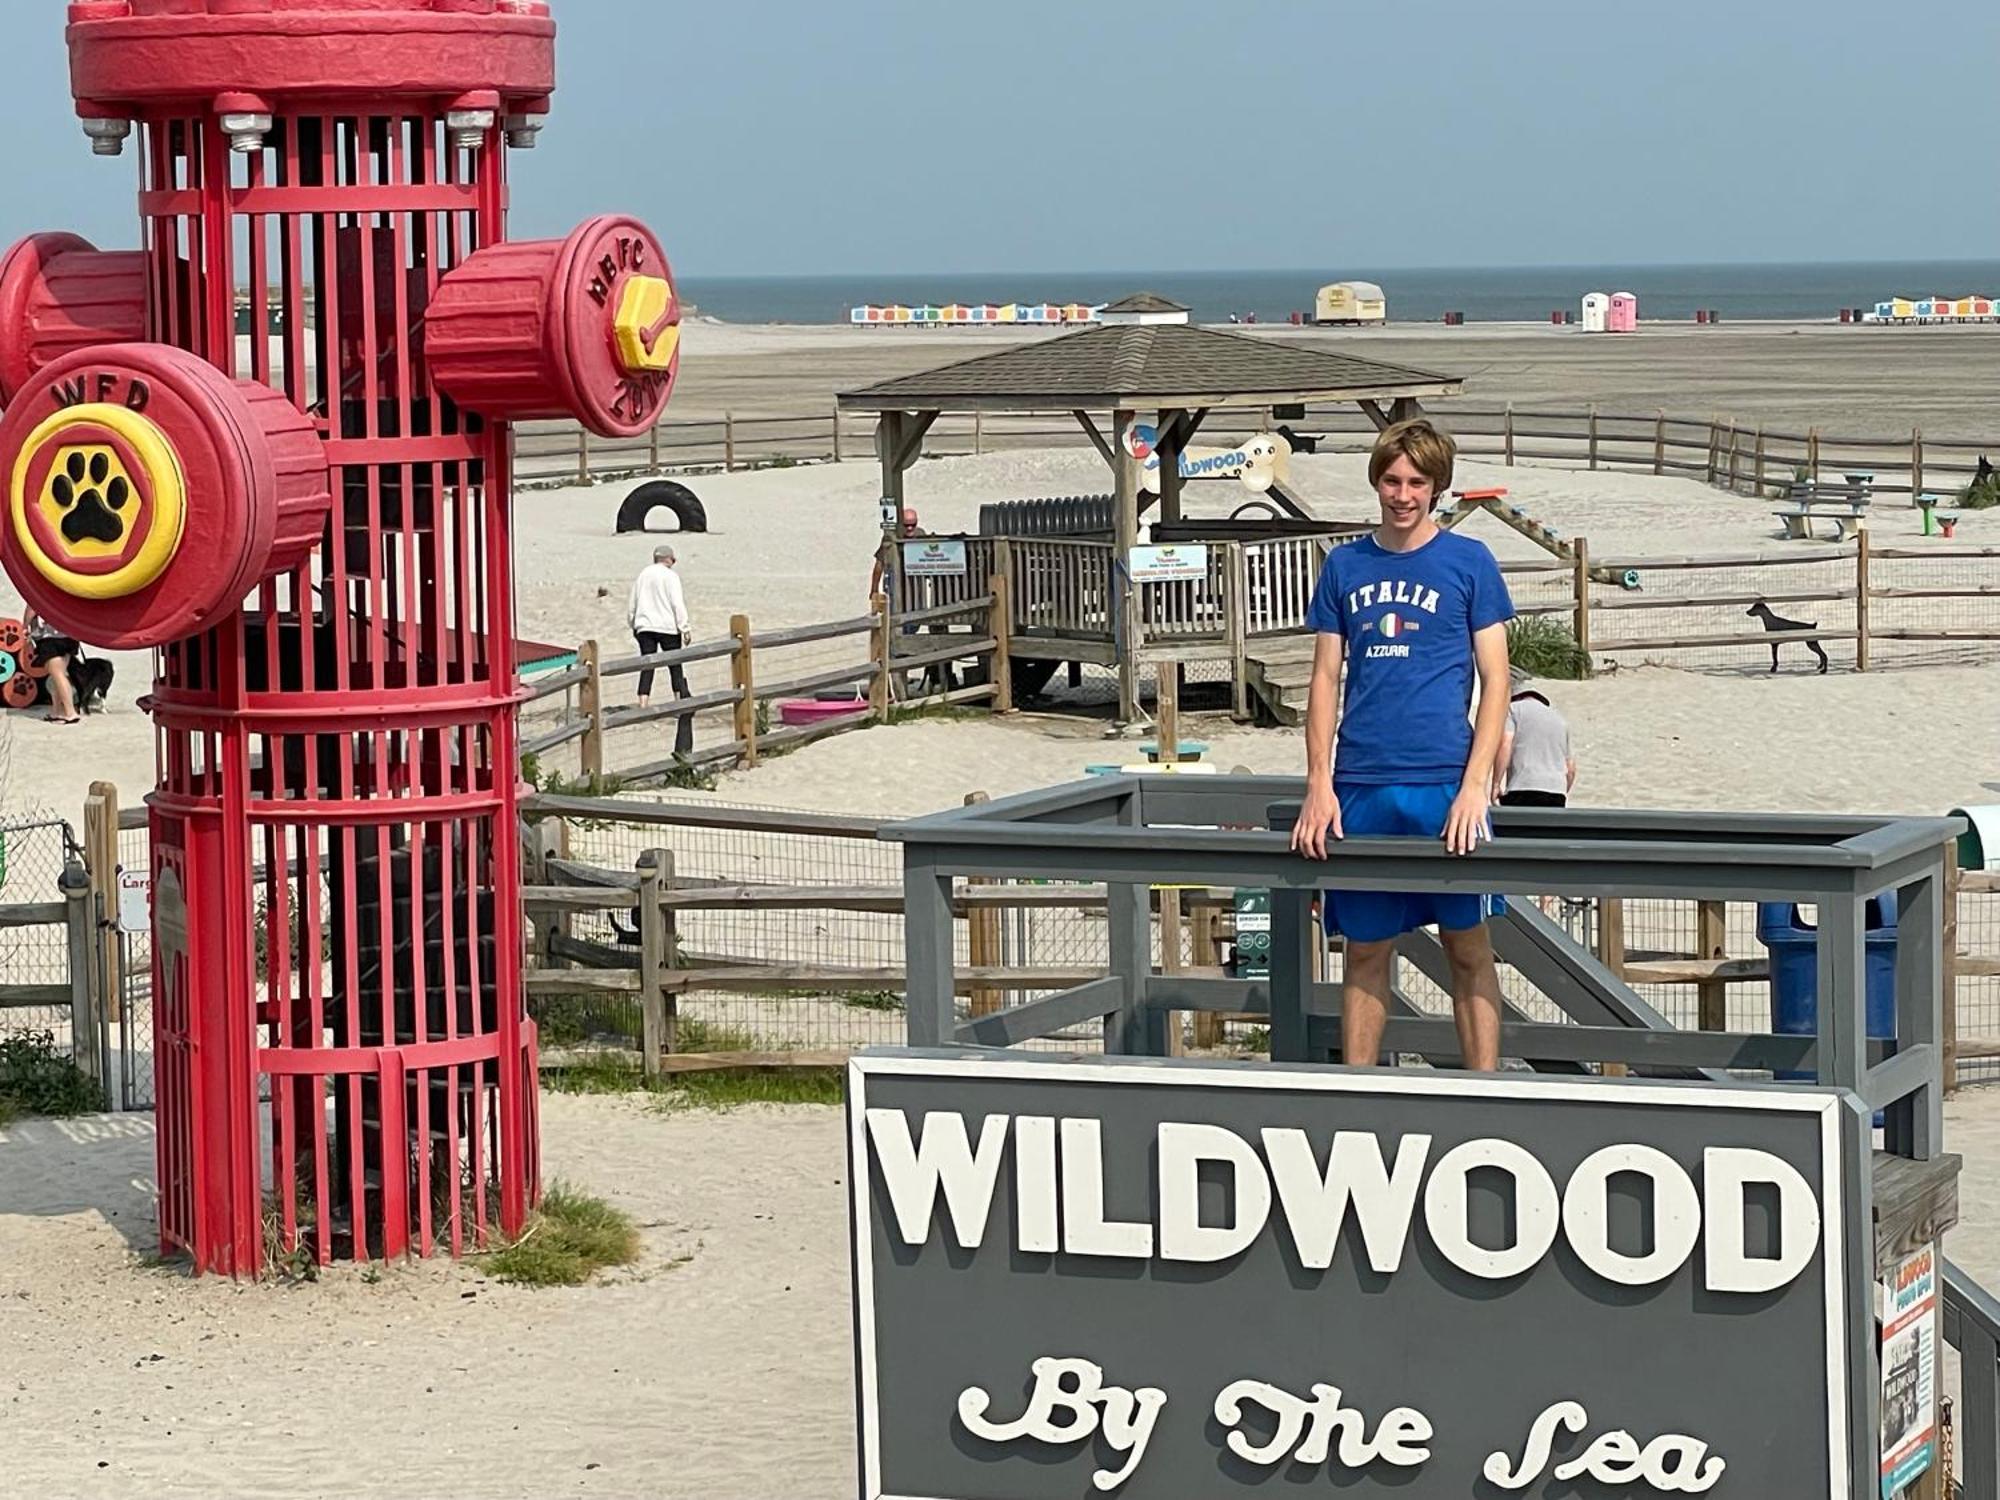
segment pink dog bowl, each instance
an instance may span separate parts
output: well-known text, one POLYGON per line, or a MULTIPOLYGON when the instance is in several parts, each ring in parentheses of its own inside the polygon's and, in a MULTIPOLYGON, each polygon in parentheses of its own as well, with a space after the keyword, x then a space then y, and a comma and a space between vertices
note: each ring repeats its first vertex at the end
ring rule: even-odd
POLYGON ((781 722, 787 725, 800 726, 815 724, 836 718, 867 712, 871 705, 865 700, 837 700, 827 701, 812 699, 792 698, 779 700, 778 706, 781 722))

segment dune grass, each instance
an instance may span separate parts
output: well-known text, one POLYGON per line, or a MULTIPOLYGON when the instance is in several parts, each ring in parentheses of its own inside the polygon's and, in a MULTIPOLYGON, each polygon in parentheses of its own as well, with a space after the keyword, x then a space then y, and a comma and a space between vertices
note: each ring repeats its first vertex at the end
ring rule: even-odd
POLYGON ((516 1241, 484 1257, 485 1268, 494 1278, 507 1283, 539 1287, 584 1285, 605 1269, 634 1263, 640 1254, 638 1227, 625 1212, 560 1180, 545 1189, 540 1204, 516 1241))
POLYGON ((1555 679, 1581 679, 1592 675, 1589 654, 1581 648, 1567 624, 1554 616, 1519 616, 1507 625, 1507 640, 1510 663, 1533 676, 1555 679))

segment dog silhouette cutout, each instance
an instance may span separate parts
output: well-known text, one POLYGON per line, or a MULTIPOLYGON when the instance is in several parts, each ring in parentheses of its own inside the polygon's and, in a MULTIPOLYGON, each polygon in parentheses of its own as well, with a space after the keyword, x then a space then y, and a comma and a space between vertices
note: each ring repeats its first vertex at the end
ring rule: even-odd
MULTIPOLYGON (((1767 632, 1793 632, 1817 630, 1817 622, 1806 622, 1788 619, 1778 615, 1764 602, 1760 600, 1746 611, 1747 615, 1758 618, 1767 632)), ((1817 640, 1809 638, 1802 642, 1818 660, 1817 673, 1824 674, 1829 670, 1829 658, 1817 640)), ((1770 673, 1778 672, 1780 646, 1785 643, 1775 641, 1770 644, 1771 660, 1770 673)))

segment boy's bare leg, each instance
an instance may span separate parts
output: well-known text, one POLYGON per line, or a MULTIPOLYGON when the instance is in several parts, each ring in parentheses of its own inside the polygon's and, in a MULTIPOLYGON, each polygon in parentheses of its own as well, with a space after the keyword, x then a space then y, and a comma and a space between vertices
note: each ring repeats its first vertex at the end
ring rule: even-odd
POLYGON ((1485 924, 1460 931, 1439 930, 1452 978, 1453 1014, 1466 1069, 1492 1072, 1498 1067, 1501 1017, 1500 992, 1492 944, 1485 924))
POLYGON ((1391 940, 1363 944, 1350 940, 1346 944, 1344 964, 1342 1014, 1342 1060, 1347 1064, 1373 1066, 1379 1062, 1380 1047, 1386 1016, 1395 943, 1391 940))

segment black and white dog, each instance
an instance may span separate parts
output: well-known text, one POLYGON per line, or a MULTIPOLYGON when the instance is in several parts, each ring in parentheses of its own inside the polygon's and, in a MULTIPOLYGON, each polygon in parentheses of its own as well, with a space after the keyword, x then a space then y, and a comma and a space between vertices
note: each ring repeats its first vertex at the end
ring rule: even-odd
POLYGON ((102 712, 115 675, 114 665, 109 659, 86 656, 80 649, 69 665, 72 688, 79 713, 102 712))
MULTIPOLYGON (((1759 601, 1746 612, 1749 616, 1758 618, 1767 632, 1793 632, 1817 630, 1817 622, 1805 622, 1787 619, 1774 613, 1766 602, 1759 601)), ((1829 658, 1817 640, 1808 638, 1803 643, 1818 659, 1818 674, 1825 674, 1829 667, 1829 658)), ((1772 661, 1770 670, 1773 674, 1778 671, 1780 642, 1773 642, 1770 647, 1772 661)))

